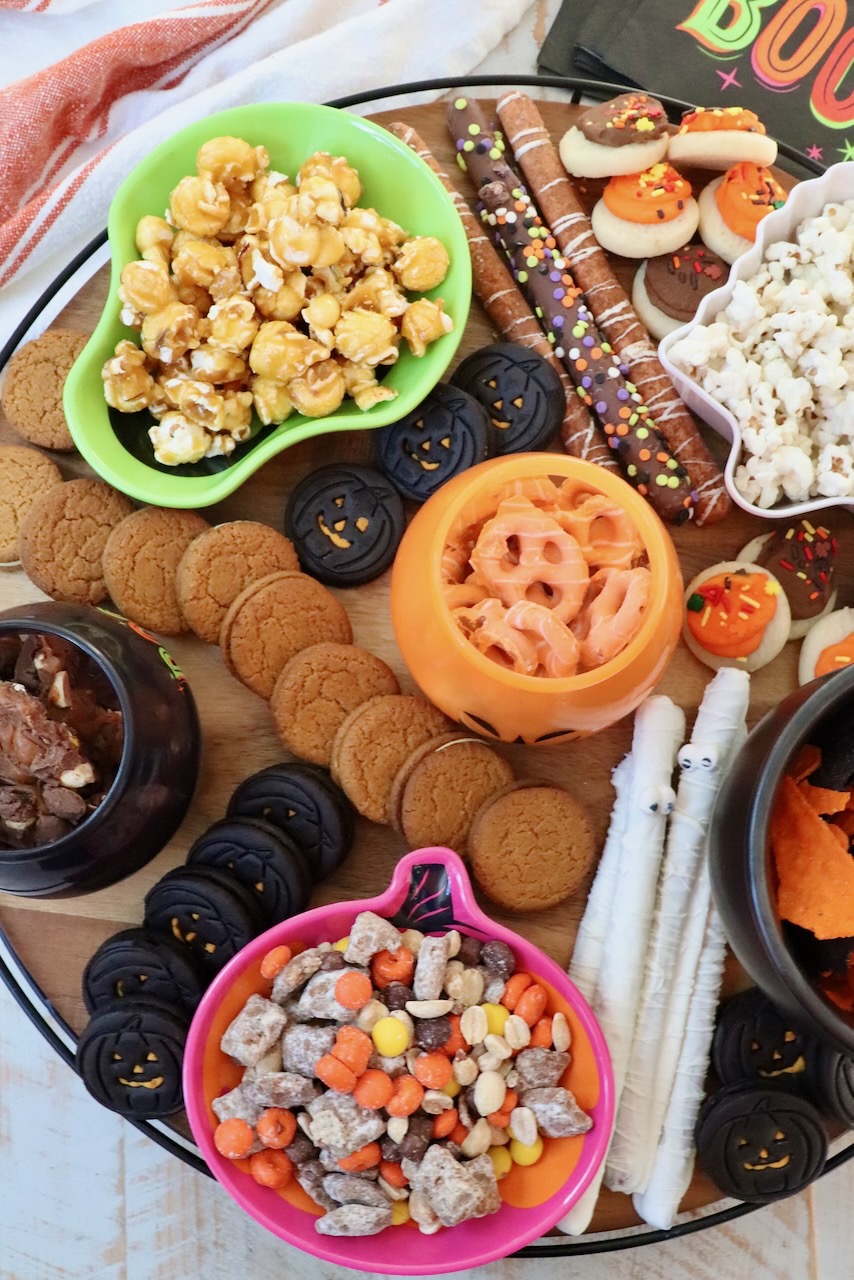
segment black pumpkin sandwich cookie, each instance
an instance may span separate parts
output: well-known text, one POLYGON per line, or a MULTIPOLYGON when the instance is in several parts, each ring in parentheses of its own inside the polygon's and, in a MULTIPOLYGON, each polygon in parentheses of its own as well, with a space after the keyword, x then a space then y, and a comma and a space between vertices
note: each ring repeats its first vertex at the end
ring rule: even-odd
POLYGON ((214 867, 228 872, 255 895, 264 914, 267 926, 271 926, 303 911, 307 907, 313 882, 306 856, 292 838, 279 828, 262 818, 224 818, 212 824, 192 845, 187 856, 187 865, 214 867))
POLYGON ((294 489, 287 503, 284 520, 285 532, 294 545, 303 571, 329 586, 354 587, 372 581, 390 567, 405 529, 405 518, 401 498, 389 480, 373 468, 353 463, 335 463, 311 472, 294 489))
POLYGON ((106 1108, 130 1118, 152 1118, 168 1116, 183 1109, 182 1060, 189 1023, 187 1016, 159 1000, 140 996, 95 1011, 80 1037, 76 1049, 77 1069, 88 1092, 106 1108))
POLYGON ((92 955, 83 972, 82 990, 85 1006, 90 1014, 101 1008, 120 1005, 141 996, 156 999, 192 1014, 201 999, 205 986, 201 973, 185 946, 169 937, 141 927, 133 927, 121 931, 106 939, 92 955))
POLYGON ((144 903, 144 925, 153 931, 166 934, 185 946, 209 981, 244 946, 267 927, 257 894, 243 885, 229 872, 210 866, 181 866, 169 871, 149 890, 144 903))
POLYGON ((350 851, 355 833, 355 809, 345 794, 321 767, 300 762, 271 765, 253 774, 238 785, 228 804, 227 817, 260 818, 283 831, 306 856, 310 873, 315 881, 323 880, 334 872, 350 851))
POLYGON ((374 437, 376 464, 401 495, 422 504, 451 478, 486 459, 490 451, 490 423, 488 414, 478 399, 457 385, 438 383, 418 406, 396 422, 375 432, 374 437))
POLYGON ((554 367, 538 353, 514 343, 495 343, 477 350, 463 360, 452 375, 451 382, 477 399, 487 412, 490 426, 490 453, 497 455, 542 450, 561 427, 566 411, 566 400, 561 381, 554 367))
POLYGON ((808 1045, 806 1074, 809 1089, 813 1100, 820 1111, 833 1117, 849 1128, 854 1128, 854 1057, 846 1055, 836 1050, 829 1044, 816 1040, 808 1045))
POLYGON ((788 1020, 759 988, 751 988, 732 997, 721 1008, 713 1037, 711 1055, 715 1073, 724 1086, 748 1081, 783 1080, 791 1087, 797 1087, 805 1070, 807 1047, 811 1039, 788 1020))
POLYGON ((698 1164, 724 1194, 746 1202, 768 1203, 802 1190, 821 1173, 827 1157, 828 1141, 821 1116, 810 1102, 777 1083, 729 1085, 707 1098, 700 1110, 695 1131, 698 1164))

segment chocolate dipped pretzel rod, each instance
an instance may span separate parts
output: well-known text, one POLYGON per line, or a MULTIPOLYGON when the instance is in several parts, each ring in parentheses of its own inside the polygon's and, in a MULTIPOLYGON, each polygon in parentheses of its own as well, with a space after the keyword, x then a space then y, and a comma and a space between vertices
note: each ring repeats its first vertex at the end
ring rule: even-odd
POLYGON ((467 237, 472 264, 474 289, 494 327, 503 337, 535 352, 547 360, 560 377, 565 396, 566 410, 561 429, 561 438, 567 453, 613 470, 619 469, 594 418, 576 393, 575 388, 564 366, 554 353, 507 266, 467 203, 415 130, 400 121, 386 126, 427 163, 449 192, 462 222, 467 237))
POLYGON ((503 142, 492 135, 479 105, 458 97, 448 108, 448 123, 458 151, 458 160, 475 183, 499 242, 509 258, 513 275, 535 312, 549 340, 575 382, 579 395, 601 421, 611 449, 624 465, 628 480, 649 501, 663 518, 679 524, 692 517, 695 498, 688 475, 675 458, 644 407, 634 386, 626 381, 627 370, 598 331, 578 287, 519 179, 503 158, 503 142))
POLYGON ((695 423, 661 365, 647 331, 638 318, 591 229, 589 219, 564 168, 536 105, 526 94, 513 89, 498 99, 497 111, 516 160, 528 183, 533 197, 586 296, 594 316, 614 348, 630 366, 632 378, 675 455, 691 477, 698 495, 696 515, 698 526, 718 521, 732 508, 720 469, 699 434, 695 423))

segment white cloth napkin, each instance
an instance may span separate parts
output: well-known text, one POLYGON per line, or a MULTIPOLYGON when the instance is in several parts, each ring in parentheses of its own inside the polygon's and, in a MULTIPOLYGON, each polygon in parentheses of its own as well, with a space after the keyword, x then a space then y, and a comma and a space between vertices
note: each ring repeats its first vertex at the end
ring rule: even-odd
POLYGON ((265 101, 321 102, 381 86, 469 73, 518 23, 533 0, 371 0, 208 0, 169 10, 166 0, 147 0, 143 6, 122 0, 0 0, 0 345, 60 270, 105 225, 111 197, 128 172, 159 142, 199 118, 236 105, 265 101))

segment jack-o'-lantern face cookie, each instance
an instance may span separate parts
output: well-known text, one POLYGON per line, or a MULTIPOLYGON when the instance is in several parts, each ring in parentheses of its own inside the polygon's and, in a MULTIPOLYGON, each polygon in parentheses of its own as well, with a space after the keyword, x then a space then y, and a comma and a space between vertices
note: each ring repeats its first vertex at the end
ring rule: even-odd
POLYGON ((780 1079, 795 1087, 804 1073, 807 1037, 784 1017, 758 987, 738 994, 727 1002, 720 1013, 713 1040, 712 1059, 716 1073, 723 1084, 734 1084, 740 1081, 780 1079))
POLYGON ((130 1117, 161 1117, 175 1113, 183 1107, 181 1080, 183 1050, 189 1023, 165 1003, 145 997, 138 997, 118 1007, 109 1006, 96 1012, 82 1033, 77 1046, 76 1062, 86 1088, 95 1099, 109 1109, 130 1117))
POLYGON ((185 946, 208 978, 212 978, 236 953, 266 927, 262 911, 253 893, 227 872, 211 867, 181 867, 166 873, 145 896, 144 923, 150 930, 167 934, 185 946))
POLYGON ((285 512, 285 531, 294 544, 303 570, 321 582, 341 587, 361 585, 377 577, 391 565, 405 526, 402 503, 397 491, 385 477, 373 469, 359 464, 341 463, 323 467, 309 474, 292 492, 285 512))
POLYGON ((401 495, 417 502, 424 502, 448 480, 487 458, 490 430, 487 413, 477 399, 458 387, 439 383, 418 407, 397 422, 375 433, 376 462, 401 495))
POLYGON ((562 423, 566 409, 565 395, 557 371, 536 352, 513 343, 496 343, 476 351, 460 363, 451 381, 476 398, 486 409, 490 422, 490 452, 497 455, 544 449, 562 423))
POLYGON ((819 1112, 806 1100, 779 1087, 734 1085, 714 1093, 701 1108, 695 1131, 698 1162, 724 1194, 749 1202, 766 1203, 799 1191, 820 1174, 827 1155, 827 1138, 819 1112))

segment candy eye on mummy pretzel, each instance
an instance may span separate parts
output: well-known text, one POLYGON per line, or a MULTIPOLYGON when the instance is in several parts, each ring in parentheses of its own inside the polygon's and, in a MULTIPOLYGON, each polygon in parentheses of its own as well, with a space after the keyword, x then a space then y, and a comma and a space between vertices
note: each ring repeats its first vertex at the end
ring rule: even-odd
POLYGON ((672 813, 675 807, 675 793, 672 787, 666 786, 649 786, 642 791, 639 800, 641 810, 646 813, 668 816, 672 813))
POLYGON ((720 754, 718 748, 714 744, 700 745, 693 743, 687 743, 678 751, 677 762, 683 773, 711 773, 718 768, 720 761, 720 754))

